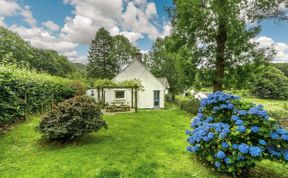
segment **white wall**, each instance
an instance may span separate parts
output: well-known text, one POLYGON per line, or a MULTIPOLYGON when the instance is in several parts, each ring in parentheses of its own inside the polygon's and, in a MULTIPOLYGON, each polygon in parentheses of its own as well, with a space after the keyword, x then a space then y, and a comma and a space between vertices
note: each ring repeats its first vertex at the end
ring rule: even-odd
POLYGON ((143 87, 144 87, 144 91, 139 91, 138 94, 138 108, 154 108, 154 90, 159 90, 160 92, 160 108, 164 108, 164 103, 165 87, 161 84, 159 80, 153 76, 150 72, 146 70, 144 66, 138 61, 136 60, 131 64, 118 75, 113 79, 113 80, 117 82, 136 79, 140 80, 143 87))

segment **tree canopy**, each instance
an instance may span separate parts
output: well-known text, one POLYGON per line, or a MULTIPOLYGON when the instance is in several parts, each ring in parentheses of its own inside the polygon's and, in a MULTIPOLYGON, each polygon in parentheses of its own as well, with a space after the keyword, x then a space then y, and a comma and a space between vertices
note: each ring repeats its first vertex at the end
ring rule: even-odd
POLYGON ((89 77, 103 79, 105 78, 110 79, 114 77, 121 69, 122 66, 130 62, 134 56, 137 49, 131 44, 127 38, 122 35, 111 36, 107 30, 102 27, 96 33, 94 40, 93 40, 89 51, 87 71, 89 77))
POLYGON ((201 0, 174 0, 175 7, 169 10, 172 18, 173 33, 177 35, 179 39, 185 41, 188 48, 190 48, 193 53, 197 54, 197 62, 199 66, 211 69, 213 78, 214 91, 222 90, 225 80, 229 80, 230 76, 225 74, 226 72, 238 70, 237 67, 253 63, 259 63, 271 60, 274 54, 274 51, 270 49, 261 49, 253 39, 258 35, 261 30, 259 23, 262 19, 273 18, 281 19, 285 17, 285 13, 278 7, 287 5, 284 0, 273 0, 269 1, 263 0, 254 0, 250 1, 246 0, 209 0, 205 1, 201 0))
POLYGON ((4 65, 11 64, 16 65, 19 67, 23 67, 40 71, 54 75, 60 76, 64 77, 71 74, 75 72, 76 70, 75 66, 64 56, 59 54, 55 50, 50 50, 40 49, 32 47, 29 43, 22 39, 18 34, 11 31, 3 27, 0 27, 0 39, 1 37, 0 46, 0 64, 4 65))

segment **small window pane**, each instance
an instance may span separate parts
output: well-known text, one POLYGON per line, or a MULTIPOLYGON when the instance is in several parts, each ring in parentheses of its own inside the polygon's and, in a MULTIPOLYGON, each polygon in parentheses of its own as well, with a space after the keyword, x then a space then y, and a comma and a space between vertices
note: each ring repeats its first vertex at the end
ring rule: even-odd
POLYGON ((124 91, 115 91, 115 98, 124 98, 125 94, 124 95, 124 91))

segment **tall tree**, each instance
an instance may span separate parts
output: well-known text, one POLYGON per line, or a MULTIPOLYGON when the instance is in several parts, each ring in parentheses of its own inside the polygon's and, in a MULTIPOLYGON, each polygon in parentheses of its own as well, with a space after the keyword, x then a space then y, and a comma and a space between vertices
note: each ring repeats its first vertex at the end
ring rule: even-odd
POLYGON ((121 35, 117 35, 113 37, 113 57, 116 58, 117 62, 117 72, 119 72, 123 66, 127 65, 129 63, 134 59, 137 48, 130 43, 130 42, 125 36, 121 35))
POLYGON ((163 39, 158 37, 154 44, 152 50, 149 54, 148 59, 145 60, 146 65, 148 66, 153 74, 158 77, 165 77, 168 79, 170 86, 170 92, 174 95, 178 93, 183 91, 188 88, 192 85, 195 77, 196 67, 196 63, 194 60, 196 59, 191 52, 192 49, 187 48, 182 41, 177 40, 177 36, 168 36, 163 39))
POLYGON ((97 78, 105 78, 109 79, 113 78, 115 74, 117 71, 117 61, 113 55, 113 38, 108 31, 103 28, 100 28, 97 32, 95 38, 92 42, 89 52, 87 70, 88 77, 97 78))
POLYGON ((258 48, 257 47, 257 43, 253 41, 262 28, 256 23, 265 18, 285 18, 285 14, 280 7, 286 6, 285 0, 199 0, 174 0, 175 8, 171 11, 173 20, 172 22, 174 33, 178 34, 188 45, 195 47, 195 52, 199 54, 199 64, 213 70, 214 79, 213 83, 214 87, 214 91, 222 90, 225 79, 230 76, 225 76, 225 71, 234 70, 237 66, 252 63, 255 61, 265 59, 270 60, 273 55, 273 51, 264 51, 258 48))

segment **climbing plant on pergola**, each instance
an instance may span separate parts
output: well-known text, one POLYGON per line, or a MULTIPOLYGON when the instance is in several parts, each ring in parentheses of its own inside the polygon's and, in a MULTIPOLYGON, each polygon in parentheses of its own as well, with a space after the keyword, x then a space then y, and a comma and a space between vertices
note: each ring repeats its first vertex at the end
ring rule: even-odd
POLYGON ((135 112, 138 112, 138 105, 137 107, 138 99, 138 91, 140 91, 144 89, 142 85, 140 80, 128 80, 120 82, 115 82, 111 80, 105 79, 97 79, 93 84, 93 88, 94 86, 97 90, 97 96, 98 102, 105 103, 105 89, 115 89, 119 88, 131 89, 131 107, 134 108, 135 108, 135 112), (102 97, 100 99, 100 92, 102 97))

